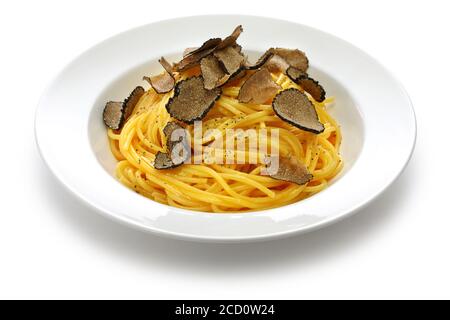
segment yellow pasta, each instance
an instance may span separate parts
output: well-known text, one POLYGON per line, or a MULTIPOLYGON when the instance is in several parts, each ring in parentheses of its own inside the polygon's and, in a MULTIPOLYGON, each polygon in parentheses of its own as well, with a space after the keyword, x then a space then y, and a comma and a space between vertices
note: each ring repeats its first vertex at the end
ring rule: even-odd
MULTIPOLYGON (((339 126, 327 111, 327 105, 333 102, 332 97, 319 104, 311 98, 325 130, 318 135, 303 131, 287 123, 276 116, 270 104, 248 104, 240 103, 237 98, 242 80, 226 85, 219 99, 202 122, 203 132, 210 128, 218 129, 224 137, 226 129, 254 129, 259 139, 265 138, 260 134, 263 130, 269 134, 275 129, 279 130, 279 153, 284 156, 294 156, 306 165, 313 177, 306 185, 299 185, 260 174, 265 165, 259 151, 255 152, 248 148, 235 154, 246 160, 243 164, 207 164, 203 158, 200 164, 185 164, 177 168, 166 170, 155 170, 153 164, 156 153, 165 151, 166 139, 163 130, 167 123, 173 120, 164 107, 172 94, 158 94, 151 88, 141 98, 130 117, 120 131, 107 130, 112 152, 118 161, 116 175, 120 182, 138 193, 155 201, 168 205, 198 211, 233 213, 260 210, 278 207, 292 203, 308 197, 326 188, 330 180, 341 171, 343 164, 339 151, 342 137, 339 126), (251 158, 256 159, 257 163, 248 163, 251 158)), ((296 88, 303 91, 300 87, 283 74, 272 74, 273 78, 283 89, 296 88)), ((203 136, 200 140, 193 139, 192 144, 196 143, 205 146, 214 138, 203 136)), ((186 75, 177 75, 177 80, 186 78, 186 75)), ((192 133, 193 125, 186 127, 192 133)))

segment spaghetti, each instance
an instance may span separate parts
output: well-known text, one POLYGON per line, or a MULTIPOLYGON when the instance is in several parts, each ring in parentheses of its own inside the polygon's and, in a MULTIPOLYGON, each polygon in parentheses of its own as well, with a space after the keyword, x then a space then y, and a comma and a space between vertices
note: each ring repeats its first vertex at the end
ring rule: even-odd
MULTIPOLYGON (((304 163, 313 177, 307 184, 301 185, 272 178, 260 174, 266 165, 260 155, 256 164, 247 163, 239 164, 209 164, 204 160, 199 164, 184 164, 171 170, 156 170, 153 165, 157 153, 166 151, 166 139, 163 130, 167 123, 174 120, 164 108, 173 93, 158 94, 151 88, 142 96, 121 130, 108 129, 108 136, 112 152, 118 161, 116 172, 117 178, 125 185, 138 193, 155 201, 172 206, 192 210, 210 212, 242 212, 260 210, 278 207, 296 202, 319 192, 327 187, 331 179, 341 171, 343 164, 339 151, 341 140, 341 132, 339 126, 327 111, 327 106, 334 101, 331 97, 319 103, 309 96, 325 129, 321 134, 313 134, 296 128, 278 117, 270 104, 252 104, 240 103, 237 98, 244 79, 231 81, 224 86, 220 97, 201 123, 205 131, 212 126, 224 135, 227 129, 255 129, 257 135, 277 129, 279 133, 279 152, 281 156, 293 156, 304 163)), ((283 73, 271 73, 272 78, 282 89, 295 88, 303 92, 302 88, 283 73)), ((192 70, 176 74, 177 80, 185 79, 193 74, 192 70)), ((192 140, 191 144, 200 143, 204 146, 210 142, 211 137, 202 137, 200 142, 192 140)), ((251 156, 251 150, 245 149, 245 160, 251 156)), ((190 125, 186 128, 192 132, 194 126, 190 125)))

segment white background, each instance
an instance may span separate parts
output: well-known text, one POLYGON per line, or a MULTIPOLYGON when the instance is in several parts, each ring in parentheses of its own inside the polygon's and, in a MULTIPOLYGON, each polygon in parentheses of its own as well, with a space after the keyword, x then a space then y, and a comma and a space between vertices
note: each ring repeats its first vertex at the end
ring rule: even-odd
POLYGON ((0 200, 0 298, 251 298, 450 298, 450 146, 448 132, 450 113, 450 51, 448 46, 450 23, 447 1, 231 1, 39 1, 3 1, 0 5, 0 36, 1 147, 0 200), (38 155, 33 134, 34 109, 45 87, 61 68, 77 55, 103 39, 130 28, 166 18, 207 13, 234 13, 270 16, 302 23, 330 32, 355 44, 376 58, 397 76, 411 96, 418 119, 418 141, 411 163, 397 182, 373 204, 350 219, 316 232, 273 242, 238 245, 221 245, 190 243, 164 239, 134 231, 101 217, 65 191, 46 168, 38 155))

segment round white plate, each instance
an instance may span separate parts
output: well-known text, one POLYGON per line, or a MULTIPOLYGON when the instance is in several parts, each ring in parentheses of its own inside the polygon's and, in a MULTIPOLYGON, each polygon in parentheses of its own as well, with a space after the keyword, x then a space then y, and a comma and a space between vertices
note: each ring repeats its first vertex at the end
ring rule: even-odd
POLYGON ((297 23, 252 16, 220 15, 181 18, 150 24, 117 35, 88 50, 72 62, 58 75, 42 98, 36 113, 35 126, 37 142, 42 156, 50 169, 61 182, 76 195, 103 214, 116 220, 149 232, 178 238, 209 241, 250 241, 283 237, 322 227, 347 216, 371 201, 392 183, 403 170, 413 151, 416 133, 415 117, 410 100, 401 85, 375 60, 354 46, 327 33, 297 23), (253 59, 270 47, 299 48, 307 53, 311 64, 310 74, 323 84, 329 96, 335 96, 336 104, 329 110, 341 125, 343 136, 342 153, 345 163, 344 170, 327 189, 303 201, 276 209, 240 214, 219 214, 195 212, 162 205, 137 194, 119 183, 114 176, 115 161, 108 147, 106 131, 102 121, 102 111, 106 100, 121 100, 138 84, 143 85, 142 76, 161 71, 156 59, 163 55, 170 60, 179 59, 184 48, 195 46, 212 37, 225 37, 239 24, 243 24, 244 32, 238 41, 253 59))

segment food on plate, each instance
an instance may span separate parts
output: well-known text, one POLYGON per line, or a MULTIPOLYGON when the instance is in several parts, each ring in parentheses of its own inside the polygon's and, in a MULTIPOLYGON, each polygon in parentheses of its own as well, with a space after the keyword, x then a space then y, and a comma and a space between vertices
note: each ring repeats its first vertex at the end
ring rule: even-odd
POLYGON ((275 112, 280 118, 301 129, 307 131, 317 134, 322 133, 325 129, 324 125, 320 121, 315 107, 305 94, 299 90, 294 88, 289 88, 278 93, 272 101, 272 105, 275 112))
POLYGON ((144 87, 139 86, 134 89, 126 99, 122 102, 108 101, 104 109, 103 116, 104 123, 111 129, 117 130, 121 128, 125 122, 131 115, 136 105, 145 92, 144 87))
POLYGON ((279 157, 279 168, 277 171, 270 175, 273 178, 285 181, 289 181, 297 184, 302 185, 309 182, 313 177, 313 176, 308 170, 305 165, 296 158, 292 156, 288 157, 279 157))
POLYGON ((262 104, 272 98, 281 88, 273 79, 270 72, 264 68, 259 70, 254 73, 244 82, 239 91, 238 100, 243 103, 262 104))
POLYGON ((213 106, 215 102, 220 96, 221 92, 221 88, 214 88, 210 90, 206 89, 205 90, 203 78, 199 76, 191 77, 187 79, 179 81, 176 85, 173 96, 169 100, 166 105, 167 112, 173 117, 178 120, 191 125, 195 120, 200 120, 204 118, 208 112, 213 106))
POLYGON ((160 60, 161 74, 144 75, 149 88, 137 87, 124 102, 111 101, 106 103, 103 113, 112 152, 118 161, 116 175, 123 184, 145 197, 170 206, 197 211, 235 213, 268 209, 294 203, 325 189, 333 178, 341 171, 343 164, 339 151, 342 137, 339 126, 328 111, 334 99, 327 96, 323 86, 309 74, 309 59, 301 49, 272 47, 251 62, 237 40, 243 31, 242 26, 238 26, 225 38, 213 37, 199 45, 179 50, 183 57, 178 61, 167 61, 163 56, 160 60))
POLYGON ((315 101, 319 102, 323 102, 326 97, 326 93, 323 87, 319 83, 319 82, 310 77, 308 74, 301 70, 294 67, 289 67, 285 73, 296 83, 300 85, 303 90, 307 92, 312 96, 315 101))

